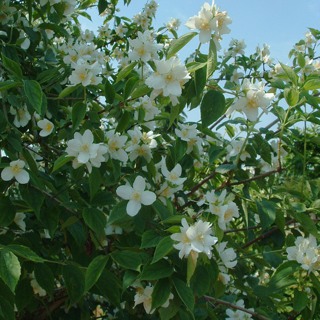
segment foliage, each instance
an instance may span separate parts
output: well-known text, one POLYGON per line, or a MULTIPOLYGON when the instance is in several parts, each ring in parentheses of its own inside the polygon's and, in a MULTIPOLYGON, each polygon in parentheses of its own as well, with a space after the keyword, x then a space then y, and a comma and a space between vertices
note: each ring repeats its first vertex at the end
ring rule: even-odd
POLYGON ((316 319, 320 309, 319 192, 319 106, 320 72, 318 46, 320 31, 310 28, 305 39, 298 42, 290 53, 292 65, 274 64, 267 44, 249 56, 245 54, 243 41, 234 40, 223 54, 219 43, 231 20, 226 13, 206 3, 199 13, 188 20, 189 33, 178 36, 178 20, 173 20, 157 30, 151 25, 158 5, 152 0, 132 19, 119 15, 117 0, 48 0, 2 0, 0 6, 0 150, 1 154, 0 207, 0 319, 139 319, 236 319, 316 319), (87 8, 94 8, 106 20, 96 33, 80 29, 79 16, 90 19, 87 8), (184 63, 179 58, 179 51, 196 41, 201 43, 184 63), (201 121, 188 121, 187 111, 200 107, 201 121))

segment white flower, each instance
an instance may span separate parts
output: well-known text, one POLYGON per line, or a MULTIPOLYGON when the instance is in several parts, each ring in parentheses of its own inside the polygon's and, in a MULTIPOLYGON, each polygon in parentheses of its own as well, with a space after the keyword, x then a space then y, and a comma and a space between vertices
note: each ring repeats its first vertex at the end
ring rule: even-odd
POLYGON ((31 117, 30 113, 29 113, 26 105, 25 105, 18 109, 16 109, 11 106, 10 109, 10 113, 15 116, 13 122, 16 127, 25 127, 28 123, 30 121, 31 117))
POLYGON ((44 120, 39 120, 37 123, 38 127, 42 129, 39 134, 41 137, 45 137, 51 134, 54 128, 54 126, 52 122, 46 119, 42 119, 44 120))
POLYGON ((251 83, 249 79, 244 79, 242 86, 242 91, 244 95, 240 96, 239 98, 235 100, 228 113, 231 111, 236 110, 242 112, 244 112, 248 120, 252 121, 256 121, 258 118, 258 112, 261 107, 263 111, 267 113, 267 108, 274 97, 274 93, 265 93, 263 83, 261 82, 257 84, 251 83))
MULTIPOLYGON (((152 309, 154 310, 151 309, 152 303, 152 299, 153 287, 149 285, 144 288, 142 286, 138 286, 136 289, 136 293, 134 297, 135 304, 134 307, 138 306, 137 305, 142 303, 145 310, 147 314, 151 314, 156 310, 152 309)), ((161 307, 166 308, 168 307, 170 302, 173 298, 174 297, 172 293, 171 292, 167 300, 161 307)))
POLYGON ((150 30, 146 30, 144 33, 138 32, 138 37, 134 39, 129 39, 129 43, 132 49, 132 50, 129 54, 129 59, 132 61, 137 61, 141 60, 144 62, 148 62, 148 61, 157 57, 157 51, 161 49, 162 46, 158 44, 154 44, 153 37, 150 30))
POLYGON ((181 220, 182 227, 180 227, 180 232, 171 235, 171 239, 180 242, 177 244, 172 245, 179 251, 179 256, 182 260, 183 257, 188 257, 191 252, 199 253, 204 252, 210 259, 212 256, 212 247, 218 240, 216 237, 212 236, 211 223, 198 220, 193 226, 189 226, 185 218, 181 220))
POLYGON ((194 17, 189 18, 185 25, 192 30, 196 29, 199 30, 199 37, 200 43, 204 44, 205 43, 210 41, 211 37, 211 35, 214 31, 216 27, 216 22, 214 19, 216 12, 216 8, 214 4, 213 3, 211 7, 209 3, 204 3, 197 16, 192 16, 194 17))
POLYGON ((95 158, 97 154, 98 146, 98 145, 93 143, 93 135, 92 133, 88 128, 84 133, 83 135, 77 132, 74 135, 74 139, 68 141, 67 143, 67 147, 66 152, 67 152, 69 156, 73 156, 76 157, 78 162, 84 164, 88 162, 91 158, 95 158))
MULTIPOLYGON (((226 320, 245 320, 252 319, 252 315, 243 311, 239 310, 228 309, 227 308, 226 313, 228 317, 226 320)), ((238 301, 237 300, 236 305, 240 307, 245 308, 244 302, 242 299, 238 301)), ((253 312, 255 310, 252 308, 248 309, 246 309, 253 312)))
POLYGON ((145 190, 146 184, 145 180, 141 176, 137 176, 134 182, 132 188, 128 183, 127 185, 119 186, 116 191, 117 195, 125 200, 129 200, 126 208, 127 214, 131 216, 135 216, 139 211, 141 209, 141 205, 150 205, 156 200, 156 196, 153 192, 145 190))
POLYGON ((41 297, 46 296, 46 294, 47 294, 45 290, 41 287, 40 286, 36 279, 35 279, 33 274, 30 276, 32 276, 32 280, 30 282, 32 288, 34 293, 35 294, 39 295, 41 297))
POLYGON ((227 147, 227 153, 226 160, 230 162, 231 158, 236 157, 240 154, 240 160, 244 161, 248 158, 250 158, 250 154, 243 148, 243 145, 245 141, 244 138, 240 138, 237 140, 232 140, 228 146, 227 147), (241 151, 241 155, 240 153, 241 151))
POLYGON ((162 162, 161 171, 162 173, 166 179, 166 181, 170 183, 175 186, 178 186, 182 184, 188 178, 180 178, 182 172, 182 168, 180 164, 177 164, 170 172, 167 168, 165 161, 162 162))
POLYGON ((124 163, 128 162, 128 156, 125 150, 124 151, 125 144, 127 140, 127 137, 114 132, 114 130, 112 130, 108 132, 107 131, 106 136, 108 140, 107 144, 108 152, 111 158, 118 160, 124 163))
POLYGON ((228 248, 226 249, 227 242, 223 242, 217 245, 217 250, 222 261, 222 262, 226 268, 232 268, 236 266, 237 262, 236 257, 237 259, 237 256, 233 248, 228 248))
POLYGON ((22 160, 16 160, 11 162, 10 161, 10 166, 3 169, 1 173, 1 177, 4 181, 8 181, 14 178, 15 178, 17 182, 21 184, 25 184, 29 182, 30 177, 27 171, 23 169, 26 163, 22 160))
POLYGON ((25 214, 21 212, 17 212, 14 219, 14 222, 21 230, 26 231, 26 224, 24 220, 26 216, 25 214))
POLYGON ((308 271, 309 273, 315 270, 320 270, 320 246, 317 245, 316 238, 310 234, 309 237, 305 238, 300 236, 295 240, 295 246, 289 247, 286 250, 288 255, 287 256, 288 260, 296 260, 300 264, 303 269, 308 271))
POLYGON ((103 156, 108 150, 106 146, 99 144, 93 143, 93 134, 88 128, 83 135, 77 132, 74 135, 74 139, 72 139, 67 142, 67 146, 66 151, 68 155, 75 157, 73 163, 73 167, 76 168, 84 164, 87 166, 89 172, 91 172, 91 166, 97 167, 101 167, 101 162, 105 162, 105 157, 103 156))
POLYGON ((153 74, 146 79, 145 84, 154 89, 153 94, 156 96, 162 93, 164 96, 169 97, 174 105, 178 103, 177 97, 181 96, 183 85, 191 78, 184 64, 181 63, 179 59, 175 57, 172 57, 168 60, 155 60, 156 70, 153 74))

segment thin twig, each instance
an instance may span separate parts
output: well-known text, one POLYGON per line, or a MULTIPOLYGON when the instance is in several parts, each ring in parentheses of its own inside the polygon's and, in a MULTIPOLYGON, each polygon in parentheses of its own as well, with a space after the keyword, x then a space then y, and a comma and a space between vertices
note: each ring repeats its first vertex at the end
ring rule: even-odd
POLYGON ((243 312, 247 313, 253 316, 257 319, 262 320, 268 320, 270 319, 266 317, 259 314, 255 312, 244 308, 231 303, 223 300, 208 296, 205 295, 204 297, 207 302, 209 302, 214 308, 214 303, 223 305, 233 309, 239 310, 243 312))

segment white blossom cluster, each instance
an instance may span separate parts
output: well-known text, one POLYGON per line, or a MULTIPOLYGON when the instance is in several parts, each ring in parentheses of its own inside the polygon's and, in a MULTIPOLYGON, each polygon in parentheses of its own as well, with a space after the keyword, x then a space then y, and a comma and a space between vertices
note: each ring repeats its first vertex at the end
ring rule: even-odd
POLYGON ((313 235, 309 235, 309 237, 307 238, 301 236, 297 237, 295 241, 295 245, 290 247, 286 248, 287 254, 287 259, 296 261, 300 264, 303 269, 308 271, 308 273, 320 270, 320 245, 318 245, 316 239, 313 235))

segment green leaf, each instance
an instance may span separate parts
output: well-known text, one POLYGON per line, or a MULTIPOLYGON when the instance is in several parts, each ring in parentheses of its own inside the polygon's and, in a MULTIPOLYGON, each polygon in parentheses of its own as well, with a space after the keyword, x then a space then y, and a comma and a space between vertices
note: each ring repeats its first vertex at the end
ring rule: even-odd
POLYGON ((163 259, 155 263, 148 265, 144 267, 140 277, 141 280, 147 280, 151 281, 152 280, 156 280, 169 277, 174 272, 173 268, 168 261, 167 261, 163 259))
POLYGON ((61 156, 55 160, 54 165, 52 171, 52 173, 58 170, 62 167, 67 163, 73 160, 75 158, 73 157, 64 155, 62 156, 61 156))
POLYGON ((300 291, 296 289, 294 292, 293 307, 293 309, 297 312, 301 312, 309 303, 309 298, 307 293, 303 291, 300 291))
POLYGON ((16 210, 11 201, 9 197, 2 195, 0 195, 0 226, 2 227, 6 227, 12 223, 15 217, 16 211, 16 210))
POLYGON ((93 167, 91 172, 89 175, 89 182, 90 196, 90 200, 92 200, 96 194, 100 189, 101 184, 102 182, 102 178, 100 173, 100 169, 98 168, 93 167))
POLYGON ((45 259, 44 259, 39 256, 32 250, 28 247, 22 245, 14 244, 10 244, 6 246, 6 249, 9 250, 16 255, 17 255, 27 260, 35 262, 39 262, 41 263, 45 261, 45 259))
POLYGON ((61 91, 58 97, 60 99, 62 99, 68 96, 73 92, 79 88, 80 88, 80 87, 79 83, 78 85, 72 86, 68 86, 61 91))
POLYGON ((34 274, 35 278, 39 284, 41 288, 43 288, 49 295, 53 294, 53 293, 55 286, 55 281, 53 273, 50 267, 46 264, 37 264, 35 265, 34 274))
POLYGON ((62 272, 67 291, 70 299, 70 305, 74 304, 80 300, 84 292, 85 288, 85 280, 83 272, 77 267, 73 265, 67 265, 63 267, 62 272))
POLYGON ((113 85, 106 79, 105 86, 105 94, 106 102, 110 104, 112 104, 114 101, 115 97, 115 93, 116 93, 113 85))
POLYGON ((152 304, 151 308, 152 310, 157 308, 163 305, 168 300, 170 293, 171 289, 171 285, 169 279, 160 279, 155 285, 152 294, 152 304))
POLYGON ((43 95, 42 89, 40 85, 37 81, 33 80, 25 80, 23 81, 24 87, 24 92, 28 100, 28 101, 35 111, 40 115, 44 115, 42 111, 43 95))
POLYGON ((193 251, 192 250, 188 257, 187 262, 187 285, 190 286, 190 281, 196 269, 197 263, 198 253, 193 251))
POLYGON ((87 107, 85 103, 81 102, 77 103, 72 107, 72 128, 74 132, 79 126, 85 117, 87 107))
POLYGON ((158 261, 166 256, 172 251, 173 247, 173 241, 169 236, 162 238, 160 242, 157 244, 153 258, 152 263, 152 264, 158 261))
POLYGON ((300 223, 303 229, 317 238, 319 237, 318 229, 317 228, 314 221, 311 219, 307 213, 292 212, 292 216, 300 223))
POLYGON ((2 55, 2 63, 4 68, 16 78, 19 80, 22 80, 23 76, 22 71, 19 64, 15 61, 7 57, 3 54, 2 55))
POLYGON ((274 202, 263 199, 263 200, 259 202, 257 200, 256 203, 258 209, 258 213, 261 221, 262 226, 264 229, 267 228, 273 224, 276 218, 276 205, 274 202))
POLYGON ((293 84, 297 86, 298 82, 298 77, 297 75, 292 68, 280 62, 280 64, 285 73, 289 79, 290 80, 291 80, 293 84))
POLYGON ((134 68, 137 64, 137 62, 133 62, 128 65, 122 68, 121 69, 118 74, 116 80, 115 84, 116 83, 117 83, 123 79, 130 74, 130 73, 134 68))
POLYGON ((141 244, 140 248, 142 249, 156 247, 161 240, 162 238, 155 230, 151 229, 146 231, 142 234, 141 244))
POLYGON ((284 91, 284 95, 285 99, 289 106, 294 106, 298 103, 299 99, 299 91, 297 89, 293 88, 286 88, 284 91))
POLYGON ((1 296, 0 303, 0 319, 3 320, 14 320, 16 319, 15 312, 15 306, 12 304, 7 300, 2 297, 1 296))
POLYGON ((195 87, 196 95, 200 97, 202 95, 207 82, 207 75, 206 68, 202 68, 195 71, 194 78, 195 87))
POLYGON ((194 308, 194 304, 195 302, 193 293, 190 287, 189 287, 181 280, 177 278, 173 278, 172 281, 178 295, 183 303, 186 307, 186 308, 192 312, 194 308))
POLYGON ((93 208, 85 208, 82 213, 82 216, 87 226, 91 229, 100 237, 104 235, 104 229, 106 225, 106 217, 104 213, 97 209, 93 208))
POLYGON ((121 201, 121 202, 114 206, 113 207, 110 214, 108 218, 108 225, 114 225, 112 224, 119 225, 124 222, 131 221, 132 218, 128 215, 126 211, 127 201, 121 201))
POLYGON ((145 95, 146 95, 151 92, 152 89, 147 86, 148 85, 142 84, 140 85, 136 88, 134 90, 131 95, 131 99, 136 99, 145 95))
POLYGON ((125 84, 123 97, 124 99, 128 99, 133 91, 137 85, 139 81, 139 78, 135 76, 133 76, 127 80, 125 84))
POLYGON ((131 126, 132 117, 132 113, 130 112, 125 111, 121 116, 121 117, 118 122, 118 124, 116 128, 116 132, 122 133, 123 132, 130 126, 131 126))
POLYGON ((225 98, 223 94, 221 92, 213 90, 209 90, 204 96, 201 103, 200 107, 202 124, 204 127, 208 127, 210 125, 215 121, 221 116, 224 114, 226 107, 225 98))
POLYGON ((0 83, 0 92, 3 91, 8 90, 8 89, 16 87, 21 85, 21 82, 19 82, 11 80, 6 80, 8 81, 4 81, 0 83))
POLYGON ((284 288, 297 283, 297 279, 294 277, 294 273, 299 266, 299 264, 295 261, 287 261, 285 262, 279 266, 272 276, 268 284, 268 287, 264 289, 263 295, 266 296, 276 293, 280 290, 284 288))
POLYGON ((215 43, 212 38, 210 41, 210 42, 208 58, 207 63, 207 80, 211 76, 216 69, 217 65, 217 51, 215 43))
POLYGON ((307 80, 303 86, 303 89, 308 90, 315 90, 320 89, 320 79, 316 78, 312 78, 314 79, 307 80))
POLYGON ((116 251, 111 254, 112 259, 118 264, 123 267, 123 268, 128 269, 139 271, 142 263, 142 255, 138 252, 131 251, 127 250, 124 250, 120 251, 116 251))
POLYGON ((95 287, 99 290, 100 294, 105 297, 114 305, 120 308, 121 290, 121 283, 119 279, 117 278, 115 274, 108 270, 104 270, 101 275, 97 282, 95 287))
POLYGON ((15 289, 20 277, 21 273, 21 267, 18 258, 10 251, 4 249, 0 251, 0 277, 13 293, 14 293, 15 289))
POLYGON ((45 198, 43 194, 39 191, 38 190, 27 185, 21 185, 20 183, 19 187, 20 193, 22 198, 29 206, 34 212, 38 219, 40 218, 40 212, 43 202, 45 198))
POLYGON ((179 51, 197 35, 197 33, 196 32, 192 32, 185 34, 178 39, 174 39, 171 43, 167 53, 167 59, 169 59, 172 57, 179 51))
POLYGON ((92 287, 97 282, 101 275, 105 267, 108 260, 108 256, 103 256, 102 255, 95 257, 90 263, 87 269, 85 276, 85 291, 89 291, 92 287))

